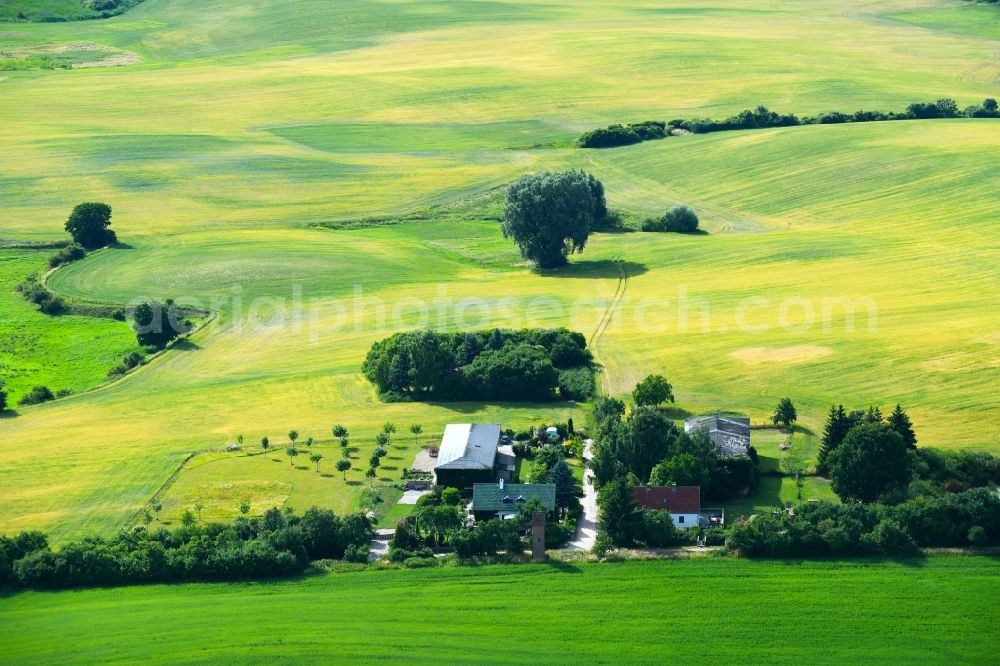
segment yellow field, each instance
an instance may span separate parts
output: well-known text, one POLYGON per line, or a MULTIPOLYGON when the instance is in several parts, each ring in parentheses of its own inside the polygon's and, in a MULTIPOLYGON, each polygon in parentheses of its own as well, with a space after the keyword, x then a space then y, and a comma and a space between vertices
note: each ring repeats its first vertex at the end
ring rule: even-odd
MULTIPOLYGON (((874 5, 842 0, 772 4, 751 0, 695 8, 679 2, 440 3, 150 0, 115 20, 65 24, 0 24, 0 45, 97 42, 140 55, 140 65, 83 70, 0 73, 0 238, 57 239, 69 208, 82 200, 103 200, 114 206, 114 229, 134 249, 107 251, 55 273, 49 284, 61 294, 121 302, 147 296, 191 298, 221 314, 183 349, 169 353, 119 383, 0 419, 0 532, 38 526, 58 539, 117 529, 133 518, 189 453, 220 448, 241 433, 253 445, 265 434, 278 444, 289 430, 324 439, 337 421, 349 426, 359 459, 348 479, 364 482, 362 466, 384 421, 398 425, 399 465, 408 465, 416 447, 405 429, 421 422, 427 442, 450 421, 489 420, 517 427, 569 417, 584 422, 586 409, 567 405, 381 404, 359 369, 372 340, 421 323, 449 329, 504 325, 567 325, 590 335, 618 289, 619 259, 629 275, 624 297, 596 348, 613 394, 625 394, 645 373, 662 372, 674 383, 679 412, 734 408, 762 421, 782 395, 794 398, 804 427, 818 433, 829 403, 905 405, 924 445, 1000 450, 1000 395, 1000 240, 995 231, 1000 121, 964 120, 814 126, 674 138, 615 150, 585 151, 569 147, 578 132, 612 122, 726 115, 756 104, 803 114, 827 110, 901 110, 907 103, 954 96, 962 107, 998 93, 1000 32, 974 20, 986 7, 926 0, 892 0, 874 5), (604 180, 611 207, 648 215, 683 200, 699 210, 707 235, 598 234, 567 270, 540 275, 524 266, 497 226, 466 205, 458 217, 347 231, 320 230, 309 225, 362 216, 437 210, 542 168, 584 168, 604 180)), ((333 469, 336 450, 324 460, 331 487, 319 486, 305 454, 290 466, 280 450, 247 466, 208 463, 181 474, 177 492, 218 502, 216 518, 236 514, 232 483, 253 489, 254 497, 347 508, 360 486, 345 484, 333 469)))

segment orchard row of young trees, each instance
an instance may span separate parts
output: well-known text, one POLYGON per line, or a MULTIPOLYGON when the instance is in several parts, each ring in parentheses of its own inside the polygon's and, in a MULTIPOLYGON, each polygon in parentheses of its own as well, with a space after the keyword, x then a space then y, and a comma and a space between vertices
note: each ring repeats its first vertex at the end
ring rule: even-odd
POLYGON ((56 550, 50 548, 46 536, 39 532, 24 532, 13 537, 0 536, 0 584, 42 589, 188 581, 216 581, 271 578, 301 573, 313 560, 342 559, 357 562, 367 561, 373 528, 367 518, 359 513, 339 517, 331 511, 312 507, 300 516, 273 508, 260 517, 239 517, 230 525, 212 523, 201 525, 190 522, 172 531, 162 528, 152 532, 141 526, 122 532, 110 539, 91 537, 69 543, 56 550))
POLYGON ((978 105, 971 105, 960 111, 957 103, 952 98, 941 98, 935 102, 910 104, 903 112, 858 111, 853 113, 829 112, 800 118, 793 114, 779 114, 762 105, 752 110, 748 109, 722 120, 702 118, 688 119, 675 119, 668 122, 649 121, 633 124, 616 124, 586 132, 577 141, 577 146, 584 148, 606 148, 622 146, 688 133, 702 134, 721 131, 742 130, 816 124, 834 124, 945 118, 1000 118, 997 101, 989 97, 978 105))
POLYGON ((381 398, 389 402, 419 399, 448 401, 487 400, 547 401, 557 398, 581 400, 590 396, 594 389, 592 358, 582 334, 561 329, 490 330, 461 333, 441 333, 430 330, 395 334, 372 345, 362 366, 364 374, 377 388, 381 398))

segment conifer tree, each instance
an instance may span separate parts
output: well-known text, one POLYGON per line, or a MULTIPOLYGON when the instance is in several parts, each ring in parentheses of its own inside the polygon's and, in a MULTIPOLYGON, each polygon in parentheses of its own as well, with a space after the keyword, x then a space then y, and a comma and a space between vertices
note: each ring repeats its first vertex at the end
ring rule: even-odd
POLYGON ((897 404, 894 410, 888 419, 888 425, 902 437, 908 448, 912 449, 916 449, 917 439, 910 420, 908 416, 902 408, 900 404, 897 404))

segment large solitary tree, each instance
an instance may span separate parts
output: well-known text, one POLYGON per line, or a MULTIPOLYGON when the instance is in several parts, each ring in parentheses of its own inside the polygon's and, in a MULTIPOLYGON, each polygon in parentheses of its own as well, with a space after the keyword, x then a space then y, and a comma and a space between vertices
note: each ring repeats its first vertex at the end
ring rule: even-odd
POLYGON ((75 242, 87 249, 95 249, 115 243, 117 239, 114 232, 109 229, 111 222, 111 207, 106 204, 90 202, 92 203, 81 203, 74 208, 65 225, 66 231, 70 233, 75 242))
POLYGON ((510 185, 507 190, 502 223, 503 237, 513 239, 520 249, 522 257, 545 269, 565 265, 569 254, 582 252, 592 229, 605 218, 607 211, 603 185, 594 176, 582 172, 569 171, 555 173, 545 172, 521 178, 510 185))

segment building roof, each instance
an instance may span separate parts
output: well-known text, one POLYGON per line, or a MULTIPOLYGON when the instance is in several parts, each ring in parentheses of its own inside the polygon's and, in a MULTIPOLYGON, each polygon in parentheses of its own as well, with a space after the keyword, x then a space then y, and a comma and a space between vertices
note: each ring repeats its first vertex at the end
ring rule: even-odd
POLYGON ((475 483, 473 487, 473 498, 472 507, 473 511, 517 511, 520 505, 535 498, 539 499, 548 510, 554 510, 555 504, 556 486, 552 484, 514 484, 492 483, 475 483))
POLYGON ((714 415, 690 418, 685 421, 685 433, 701 428, 707 428, 710 437, 719 447, 721 454, 726 456, 741 455, 747 455, 750 444, 750 419, 743 417, 726 417, 714 415))
POLYGON ((500 424, 447 424, 440 445, 435 469, 466 469, 471 470, 494 469, 501 429, 500 424))
POLYGON ((667 511, 673 514, 696 514, 701 512, 700 486, 640 486, 635 488, 635 497, 638 504, 643 507, 650 509, 667 511))

